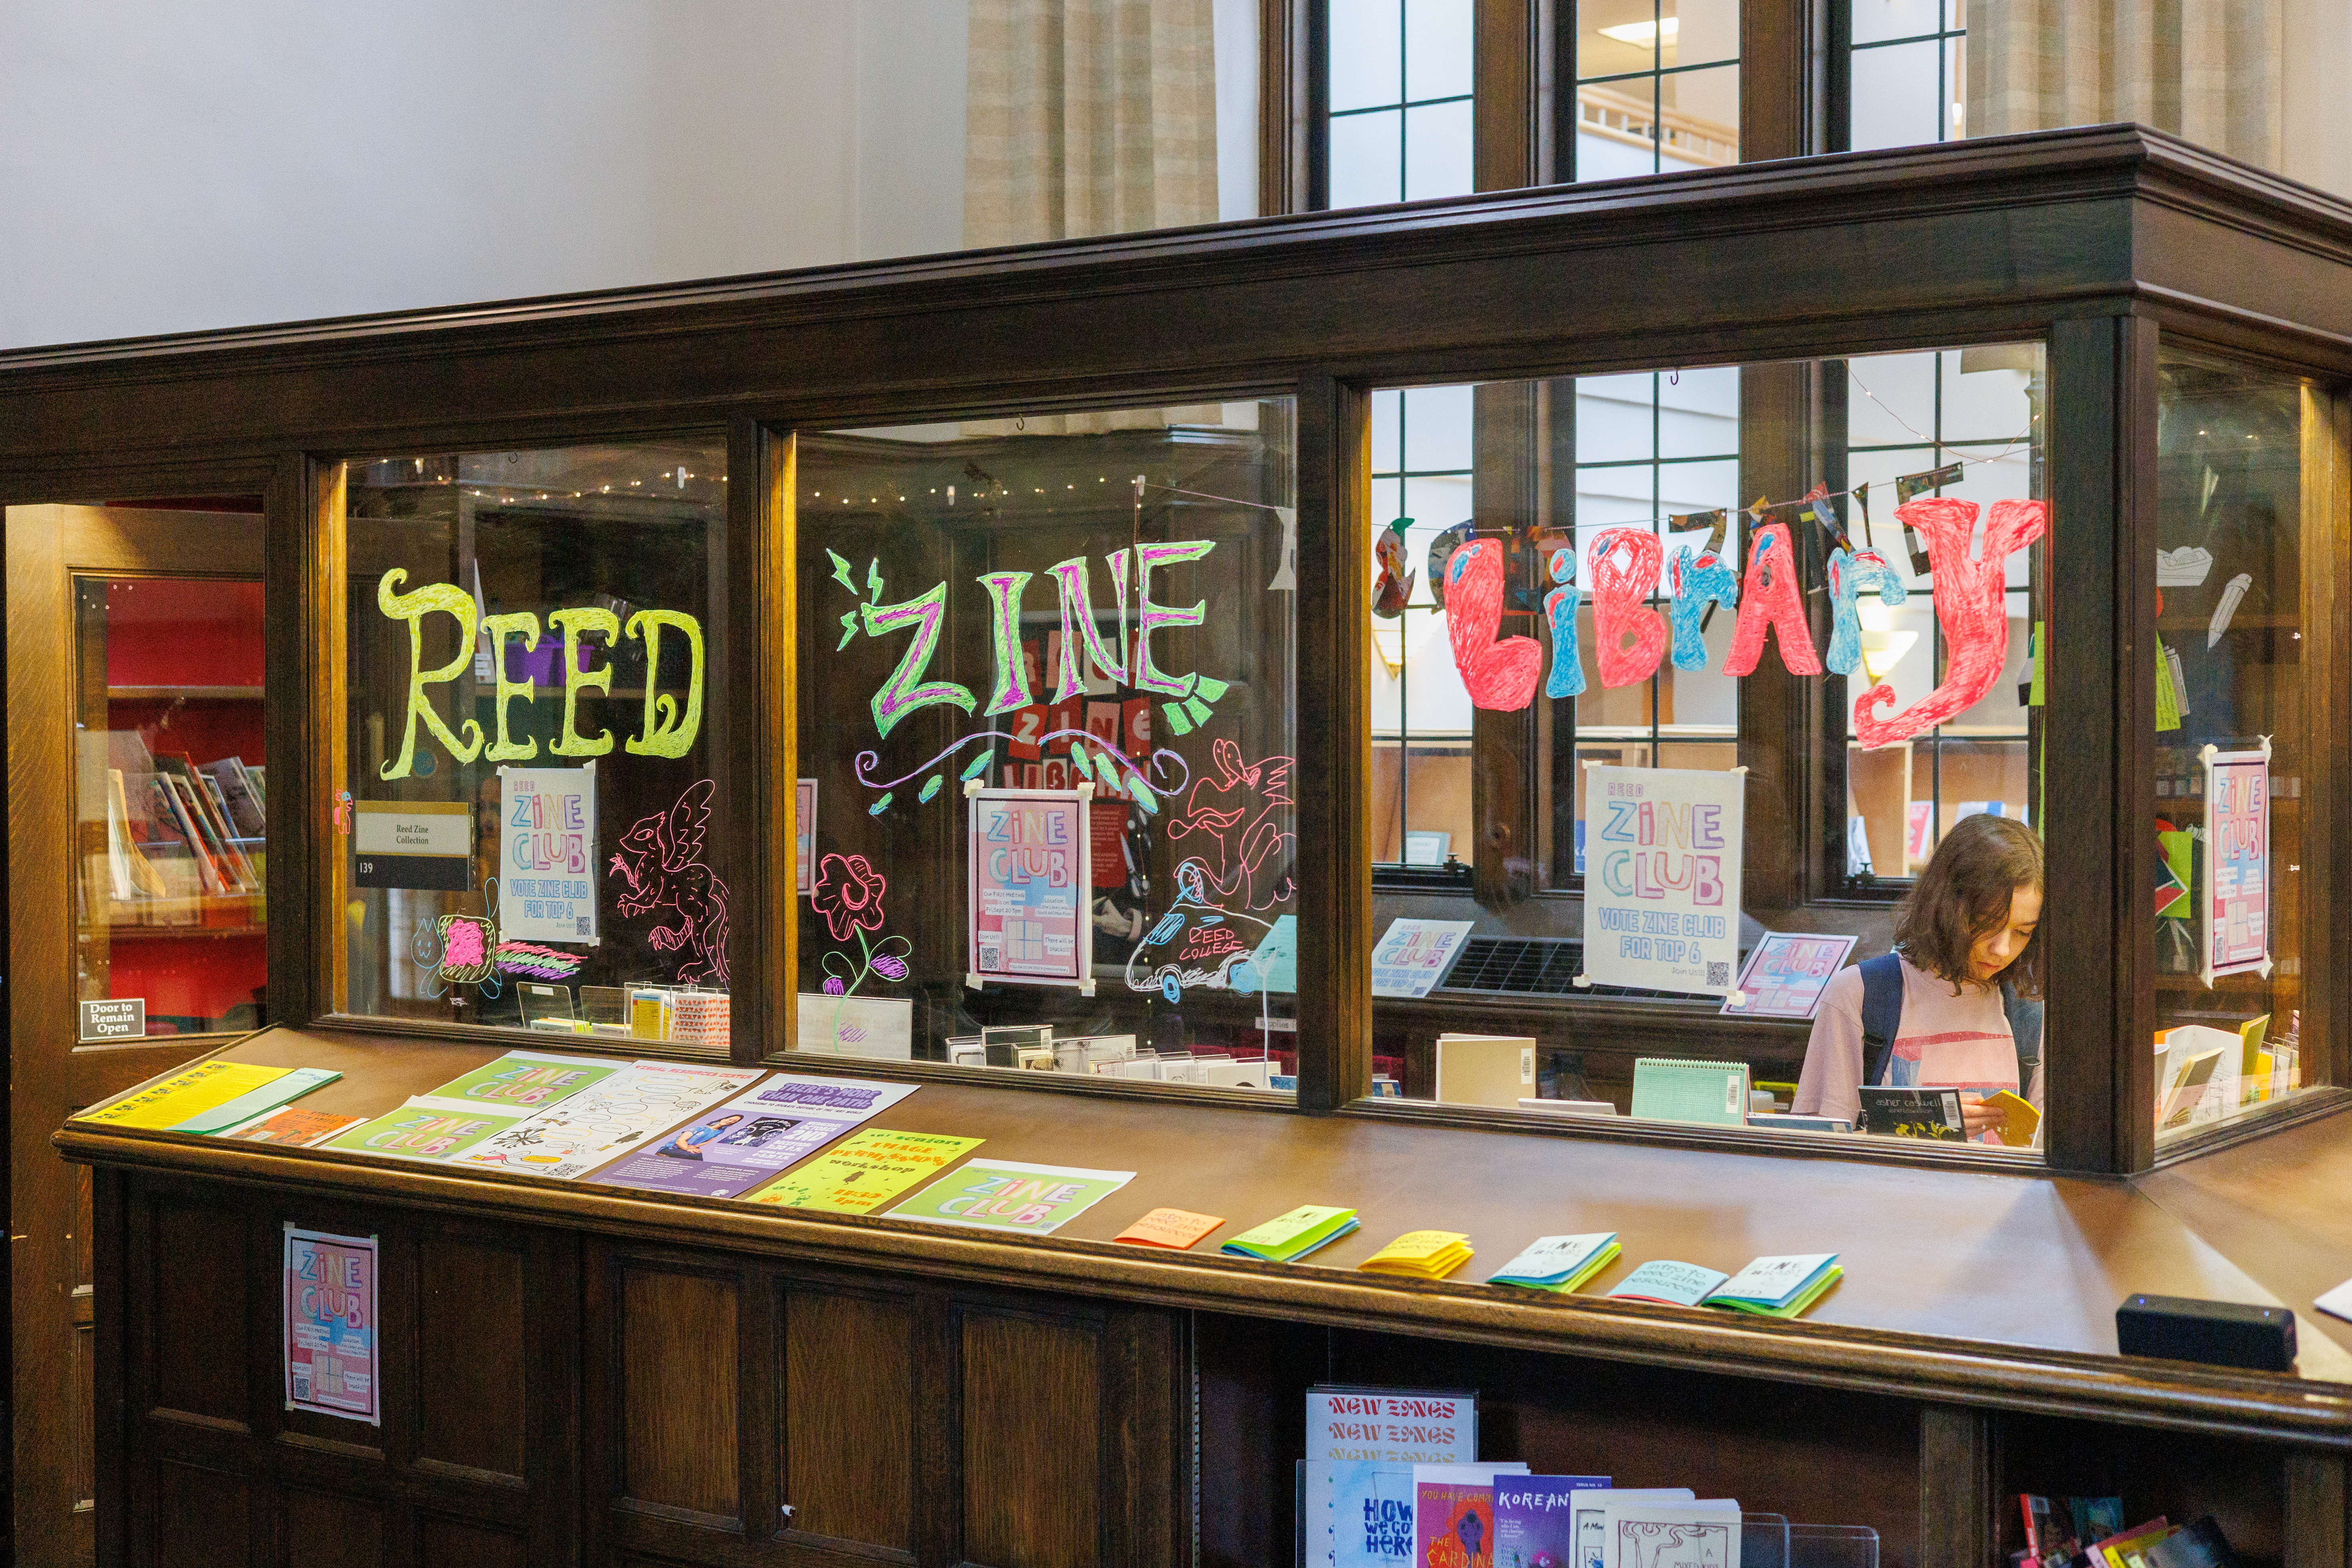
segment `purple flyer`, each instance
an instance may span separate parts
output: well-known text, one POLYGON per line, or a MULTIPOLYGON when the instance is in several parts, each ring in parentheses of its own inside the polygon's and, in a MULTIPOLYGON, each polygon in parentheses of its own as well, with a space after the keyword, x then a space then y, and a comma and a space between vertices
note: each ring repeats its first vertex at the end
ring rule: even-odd
POLYGON ((1609 1478, 1528 1475, 1496 1475, 1494 1489, 1495 1563, 1525 1568, 1568 1568, 1574 1562, 1575 1529, 1570 1498, 1576 1491, 1609 1489, 1609 1478))
POLYGON ((911 1093, 917 1086, 849 1079, 782 1074, 772 1078, 594 1173, 596 1183, 719 1198, 732 1198, 821 1149, 911 1093))

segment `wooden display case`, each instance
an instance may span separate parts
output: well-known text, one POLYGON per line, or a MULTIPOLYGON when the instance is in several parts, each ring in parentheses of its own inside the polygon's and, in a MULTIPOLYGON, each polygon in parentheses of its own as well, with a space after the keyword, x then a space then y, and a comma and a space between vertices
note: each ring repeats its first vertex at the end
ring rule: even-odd
MULTIPOLYGON (((2306 1314, 2300 1371, 2268 1375, 2120 1358, 2111 1314, 2135 1290, 2307 1306, 2352 1268, 2343 1121, 2352 1005, 2352 835, 2340 832, 2352 600, 2327 591, 2346 569, 2352 208, 2147 132, 2104 128, 549 301, 0 357, 0 493, 15 507, 98 495, 267 495, 269 1029, 232 1052, 342 1070, 309 1105, 379 1111, 531 1036, 348 1011, 348 865, 335 799, 352 778, 347 467, 391 452, 510 452, 554 443, 724 436, 729 482, 712 639, 723 654, 732 1058, 920 1081, 895 1124, 988 1138, 988 1153, 1137 1171, 1130 1187, 1055 1237, 1014 1240, 70 1123, 63 1098, 16 1130, 19 1167, 58 1152, 93 1171, 95 1522, 102 1563, 467 1562, 1251 1563, 1286 1559, 1300 1392, 1328 1376, 1479 1388, 1493 1456, 1708 1487, 1796 1517, 1875 1528, 1889 1563, 1988 1565, 2013 1543, 2013 1490, 2121 1485, 2135 1515, 2215 1513, 2254 1563, 2346 1564, 2352 1329, 2306 1314), (2052 713, 2064 716, 2041 776, 2052 900, 2046 1142, 2039 1155, 1650 1124, 1535 1122, 1514 1112, 1372 1099, 1372 1064, 1487 1014, 1462 996, 1373 1016, 1368 955, 1402 894, 1373 889, 1368 396, 1373 387, 1736 363, 1743 376, 1742 490, 1801 496, 1814 480, 1812 367, 1835 356, 2019 341, 2046 355, 2052 713), (788 1055, 803 971, 792 870, 806 691, 796 469, 804 433, 1255 396, 1290 399, 1297 459, 1297 1096, 788 1055), (2305 392, 2305 668, 2306 890, 2294 906, 2308 1091, 2278 1110, 2156 1152, 2149 1043, 2159 1012, 2151 910, 2159 351, 2173 345, 2294 370, 2305 392), (1848 1279, 1800 1323, 1366 1277, 1349 1267, 1388 1237, 1423 1224, 1469 1231, 1483 1270, 1538 1233, 1616 1228, 1636 1253, 1734 1268, 1759 1251, 1839 1249, 1848 1279), (288 1221, 384 1238, 384 1425, 288 1415, 278 1381, 276 1239, 288 1221), (1117 1226, 1163 1203, 1248 1221, 1319 1197, 1362 1209, 1366 1232, 1300 1268, 1116 1247, 1117 1226)), ((1848 931, 1865 919, 1819 886, 1843 799, 1827 786, 1823 688, 1766 663, 1740 689, 1739 759, 1782 810, 1747 869, 1770 905, 1848 931)), ((1720 1020, 1712 1005, 1606 999, 1559 1011, 1559 1046, 1604 1080, 1637 1054, 1721 1054, 1786 1070, 1799 1031, 1720 1020)), ((10 994, 17 1050, 60 1029, 72 927, 31 925, 18 883, 10 994)), ((11 757, 23 858, 46 785, 11 757)), ((1467 876, 1485 899, 1503 868, 1481 846, 1467 876)))

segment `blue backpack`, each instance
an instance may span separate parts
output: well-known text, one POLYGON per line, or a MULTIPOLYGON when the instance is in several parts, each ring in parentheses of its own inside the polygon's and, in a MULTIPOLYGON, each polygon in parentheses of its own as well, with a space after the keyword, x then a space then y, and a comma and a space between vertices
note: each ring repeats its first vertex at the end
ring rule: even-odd
MULTIPOLYGON (((1905 996, 1899 956, 1891 952, 1860 963, 1864 990, 1861 1012, 1864 1058, 1864 1084, 1876 1085, 1882 1081, 1900 1025, 1905 996)), ((2043 1002, 2019 996, 2011 982, 2002 982, 2003 1008, 2017 1050, 2020 1094, 2027 1093, 2038 1061, 2042 1027, 2043 1002)))

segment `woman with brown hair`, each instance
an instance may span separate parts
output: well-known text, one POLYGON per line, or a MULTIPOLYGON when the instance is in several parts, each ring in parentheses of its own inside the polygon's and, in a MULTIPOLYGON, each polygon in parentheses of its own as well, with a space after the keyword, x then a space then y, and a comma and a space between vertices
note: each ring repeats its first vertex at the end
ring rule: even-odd
POLYGON ((2041 1105, 2040 1008, 2015 1005, 2041 994, 2042 944, 2037 939, 2043 899, 2043 851, 2038 835, 2017 819, 1981 814, 1963 818, 1947 833, 1897 916, 1892 957, 1900 973, 1899 1004, 1891 1021, 1874 1020, 1865 999, 1867 971, 1885 959, 1846 968, 1827 985, 1815 1019, 1793 1109, 1799 1114, 1856 1121, 1863 1084, 1962 1089, 1969 1134, 1977 1137, 2000 1122, 1999 1112, 1979 1108, 1976 1100, 2007 1089, 2041 1105))

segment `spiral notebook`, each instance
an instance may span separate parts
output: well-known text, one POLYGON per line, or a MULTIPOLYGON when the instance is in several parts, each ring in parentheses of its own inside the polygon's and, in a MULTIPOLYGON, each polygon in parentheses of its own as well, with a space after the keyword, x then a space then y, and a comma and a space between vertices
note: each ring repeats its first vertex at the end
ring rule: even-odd
POLYGON ((1749 1090, 1748 1064, 1738 1062, 1644 1058, 1635 1061, 1631 1113, 1633 1117, 1704 1125, 1743 1126, 1746 1121, 1749 1090))

